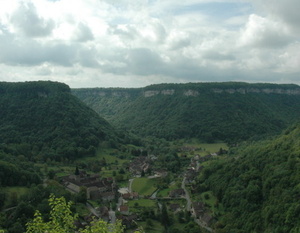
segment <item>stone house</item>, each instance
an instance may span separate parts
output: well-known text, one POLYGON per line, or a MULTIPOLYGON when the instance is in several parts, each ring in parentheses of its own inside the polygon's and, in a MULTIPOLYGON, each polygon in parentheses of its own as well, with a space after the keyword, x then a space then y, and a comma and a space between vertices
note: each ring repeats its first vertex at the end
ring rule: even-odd
POLYGON ((201 215, 202 217, 205 211, 205 204, 202 202, 193 202, 192 205, 191 214, 197 218, 199 218, 201 215))
POLYGON ((185 192, 184 189, 180 188, 181 189, 175 189, 170 191, 169 193, 169 197, 172 198, 179 198, 185 196, 185 192))

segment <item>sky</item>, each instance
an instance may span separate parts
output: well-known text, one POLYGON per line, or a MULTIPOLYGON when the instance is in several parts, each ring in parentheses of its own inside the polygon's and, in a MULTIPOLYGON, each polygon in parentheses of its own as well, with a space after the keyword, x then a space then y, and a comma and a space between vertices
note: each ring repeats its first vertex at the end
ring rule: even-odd
POLYGON ((246 82, 289 83, 300 84, 300 0, 294 0, 133 0, 0 0, 0 81, 13 82, 48 80, 66 83, 72 88, 89 87, 143 87, 151 84, 162 83, 210 82, 241 81, 246 82))

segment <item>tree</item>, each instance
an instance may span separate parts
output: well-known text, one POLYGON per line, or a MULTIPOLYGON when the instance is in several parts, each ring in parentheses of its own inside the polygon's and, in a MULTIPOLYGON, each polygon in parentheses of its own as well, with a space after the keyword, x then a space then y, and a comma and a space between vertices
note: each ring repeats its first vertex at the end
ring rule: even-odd
POLYGON ((80 174, 78 166, 76 166, 75 173, 73 174, 78 175, 80 174))
MULTIPOLYGON (((51 208, 49 221, 45 222, 42 217, 40 212, 38 210, 35 212, 34 219, 26 224, 27 228, 26 233, 66 233, 75 232, 75 227, 74 223, 77 219, 77 214, 73 214, 70 209, 72 204, 71 202, 66 202, 65 198, 63 197, 58 198, 51 194, 49 200, 49 204, 51 208)), ((96 220, 94 219, 90 225, 83 229, 80 229, 79 232, 84 233, 123 233, 124 228, 119 221, 115 224, 110 224, 101 220, 96 220)))
POLYGON ((166 229, 168 229, 166 228, 170 225, 170 221, 167 210, 165 203, 162 204, 161 216, 161 220, 162 226, 163 224, 166 229))

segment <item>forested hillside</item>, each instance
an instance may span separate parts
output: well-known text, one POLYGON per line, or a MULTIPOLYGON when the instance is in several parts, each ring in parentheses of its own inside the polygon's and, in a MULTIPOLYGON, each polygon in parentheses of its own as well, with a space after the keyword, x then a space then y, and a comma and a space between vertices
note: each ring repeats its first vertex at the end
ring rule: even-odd
POLYGON ((300 124, 297 125, 288 129, 280 136, 272 140, 259 142, 252 145, 247 144, 241 147, 227 158, 216 160, 205 168, 194 184, 195 192, 203 192, 211 189, 221 205, 221 202, 225 209, 225 215, 216 216, 219 221, 216 225, 217 232, 270 232, 274 233, 279 232, 300 232, 300 203, 299 205, 300 194, 300 124))
POLYGON ((0 128, 0 140, 2 144, 15 148, 14 150, 30 159, 34 157, 59 160, 62 158, 72 159, 87 155, 93 155, 100 142, 106 140, 118 140, 113 128, 108 123, 70 93, 70 89, 67 85, 59 83, 42 82, 8 83, 0 83, 0 105, 1 109, 0 128))
POLYGON ((300 86, 294 85, 258 84, 236 83, 191 83, 187 84, 170 84, 152 85, 144 88, 128 89, 105 89, 101 88, 87 89, 75 89, 71 92, 78 97, 116 127, 123 128, 142 136, 151 135, 170 139, 196 137, 208 142, 219 140, 233 142, 244 140, 254 137, 259 138, 266 135, 271 135, 279 132, 297 119, 300 113, 300 86))

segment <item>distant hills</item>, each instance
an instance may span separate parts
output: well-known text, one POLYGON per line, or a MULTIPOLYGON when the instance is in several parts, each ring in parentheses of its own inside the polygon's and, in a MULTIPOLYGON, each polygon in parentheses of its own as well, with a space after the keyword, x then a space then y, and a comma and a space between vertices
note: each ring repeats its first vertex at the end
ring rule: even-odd
POLYGON ((121 88, 106 88, 72 89, 72 93, 97 112, 114 126, 131 131, 141 136, 146 136, 150 135, 170 139, 197 137, 204 141, 211 142, 219 140, 231 142, 253 138, 258 139, 267 135, 276 134, 292 123, 299 119, 300 109, 300 87, 296 85, 256 84, 229 82, 227 83, 204 83, 170 84, 151 85, 144 88, 135 88, 131 89, 121 88))
POLYGON ((4 82, 0 83, 0 109, 1 113, 0 124, 0 141, 1 145, 16 145, 14 148, 21 154, 29 158, 33 157, 48 158, 58 160, 63 158, 70 159, 87 155, 93 155, 100 142, 112 140, 118 140, 115 130, 111 127, 109 123, 71 94, 70 88, 66 85, 61 83, 41 81, 37 82, 11 83, 4 82))

